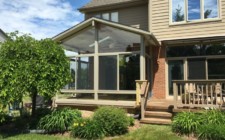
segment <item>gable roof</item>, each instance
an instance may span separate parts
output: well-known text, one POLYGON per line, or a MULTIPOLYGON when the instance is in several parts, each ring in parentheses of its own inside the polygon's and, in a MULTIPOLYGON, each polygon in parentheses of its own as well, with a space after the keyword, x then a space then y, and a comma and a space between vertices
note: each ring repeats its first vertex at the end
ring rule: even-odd
MULTIPOLYGON (((113 7, 111 7, 112 6, 122 6, 124 4, 129 6, 130 5, 134 5, 140 3, 145 3, 148 1, 146 0, 91 0, 91 1, 82 7, 77 10, 81 10, 79 11, 83 12, 87 10, 100 8, 104 8, 104 7, 108 9, 113 7), (111 6, 110 7, 106 7, 106 6, 111 6)), ((120 7, 116 7, 118 8, 120 7)))
POLYGON ((60 42, 69 37, 73 35, 86 28, 87 27, 92 26, 96 23, 100 23, 106 25, 120 29, 134 33, 139 34, 144 36, 153 42, 154 44, 159 45, 158 41, 157 40, 154 35, 150 32, 136 28, 125 25, 119 24, 120 23, 111 22, 106 20, 100 19, 94 17, 89 19, 85 21, 84 21, 79 24, 74 26, 63 32, 57 35, 52 38, 55 41, 60 42))
POLYGON ((8 36, 7 35, 1 28, 0 31, 0 42, 2 42, 7 39, 8 36))

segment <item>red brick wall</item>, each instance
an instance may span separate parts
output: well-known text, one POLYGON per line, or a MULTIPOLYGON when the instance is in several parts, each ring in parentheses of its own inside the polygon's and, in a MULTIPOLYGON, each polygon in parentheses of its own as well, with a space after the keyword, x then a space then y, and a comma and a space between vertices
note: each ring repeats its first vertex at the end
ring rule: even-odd
POLYGON ((166 86, 165 69, 165 47, 163 46, 159 46, 161 47, 154 47, 153 50, 153 70, 154 68, 153 75, 153 82, 152 84, 153 98, 160 99, 164 99, 166 98, 166 94, 165 90, 166 86))

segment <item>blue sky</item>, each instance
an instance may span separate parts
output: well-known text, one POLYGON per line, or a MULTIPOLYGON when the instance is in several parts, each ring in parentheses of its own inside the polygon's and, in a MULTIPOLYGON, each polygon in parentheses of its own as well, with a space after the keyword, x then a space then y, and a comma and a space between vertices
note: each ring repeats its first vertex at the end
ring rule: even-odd
POLYGON ((6 32, 11 32, 17 30, 23 33, 29 33, 37 39, 47 38, 48 37, 52 37, 61 32, 75 25, 84 20, 84 15, 80 13, 77 9, 81 7, 91 0, 0 0, 0 28, 6 32))

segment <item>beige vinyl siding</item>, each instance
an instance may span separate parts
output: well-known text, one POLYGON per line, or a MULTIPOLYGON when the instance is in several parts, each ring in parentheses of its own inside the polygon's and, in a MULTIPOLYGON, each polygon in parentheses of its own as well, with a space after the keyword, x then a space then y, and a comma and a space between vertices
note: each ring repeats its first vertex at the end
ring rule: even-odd
POLYGON ((126 25, 130 25, 128 26, 135 25, 139 25, 140 29, 147 30, 148 30, 148 6, 147 4, 145 5, 132 7, 128 7, 121 9, 117 9, 109 11, 101 11, 93 13, 87 13, 85 16, 86 19, 90 18, 99 13, 116 12, 118 12, 119 16, 119 23, 126 25))
POLYGON ((150 8, 152 8, 151 21, 151 30, 159 41, 170 39, 188 38, 199 37, 210 36, 225 35, 225 0, 221 0, 220 9, 221 17, 220 15, 221 20, 207 21, 198 22, 194 23, 187 23, 176 25, 170 25, 170 21, 169 23, 170 18, 170 14, 169 8, 170 4, 169 0, 152 0, 152 3, 150 8))

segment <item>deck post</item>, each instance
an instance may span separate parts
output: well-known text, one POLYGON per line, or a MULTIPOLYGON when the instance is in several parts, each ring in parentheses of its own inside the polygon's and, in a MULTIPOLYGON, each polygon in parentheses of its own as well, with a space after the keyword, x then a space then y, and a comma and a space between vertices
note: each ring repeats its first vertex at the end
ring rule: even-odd
POLYGON ((143 91, 142 91, 144 86, 145 86, 146 83, 147 85, 147 80, 136 80, 136 104, 137 106, 140 105, 141 100, 141 96, 142 92, 145 92, 143 91))
POLYGON ((95 28, 95 40, 94 45, 95 43, 95 48, 94 52, 95 50, 94 57, 94 100, 98 100, 98 96, 99 80, 99 72, 98 74, 99 70, 99 65, 98 50, 98 46, 99 48, 98 43, 98 29, 97 24, 95 24, 94 20, 93 23, 92 23, 95 28))
POLYGON ((174 99, 174 109, 177 109, 177 103, 178 95, 178 91, 177 84, 175 83, 173 83, 173 87, 174 99))
POLYGON ((140 81, 136 81, 136 104, 137 106, 140 105, 140 100, 141 86, 141 82, 140 81))
POLYGON ((145 111, 145 97, 141 95, 141 119, 143 120, 145 117, 145 113, 144 115, 145 111))

